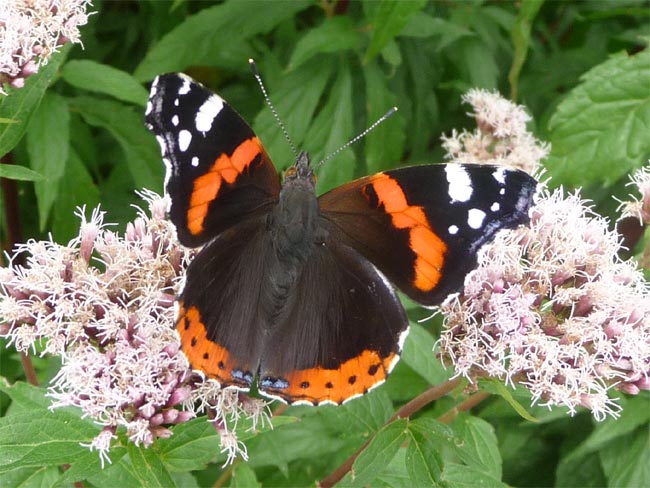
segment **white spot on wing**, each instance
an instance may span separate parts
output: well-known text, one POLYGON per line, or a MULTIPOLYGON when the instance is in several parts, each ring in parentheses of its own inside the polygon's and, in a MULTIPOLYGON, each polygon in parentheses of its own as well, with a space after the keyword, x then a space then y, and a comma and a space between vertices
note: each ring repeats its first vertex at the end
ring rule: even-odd
POLYGON ((199 165, 199 161, 198 157, 194 156, 193 158, 192 156, 191 165, 194 167, 198 167, 199 165))
MULTIPOLYGON (((153 106, 150 100, 148 100, 146 106, 145 115, 149 115, 151 112, 153 108, 153 106)), ((154 94, 152 90, 152 92, 152 97, 154 94)))
POLYGON ((191 133, 187 130, 181 130, 178 135, 178 141, 179 149, 181 152, 185 152, 189 146, 191 142, 192 137, 191 133))
POLYGON ((506 169, 502 167, 500 167, 493 172, 492 175, 496 181, 503 185, 505 184, 505 181, 506 169))
POLYGON ((494 202, 491 206, 490 209, 492 212, 496 212, 500 210, 500 204, 498 202, 494 202))
POLYGON ((183 77, 183 83, 179 89, 178 94, 182 96, 190 92, 190 79, 187 77, 183 77))
POLYGON ((408 327, 403 331, 401 332, 398 338, 398 345, 400 353, 403 350, 404 344, 407 338, 410 331, 410 327, 408 327))
POLYGON ((473 229, 480 229, 483 225, 484 220, 486 216, 485 212, 479 209, 470 209, 468 212, 468 225, 473 229))
POLYGON ((462 165, 451 163, 445 166, 445 171, 449 187, 449 195, 451 198, 452 202, 467 202, 471 197, 473 192, 471 180, 469 175, 462 165))
POLYGON ((452 225, 448 227, 448 233, 452 235, 456 235, 458 233, 459 229, 459 227, 455 225, 452 225))
POLYGON ((179 118, 178 115, 174 115, 171 120, 171 121, 174 126, 178 126, 179 122, 179 118))
POLYGON ((195 123, 197 131, 204 133, 209 131, 211 128, 214 120, 222 109, 225 102, 219 97, 215 95, 212 95, 203 103, 196 114, 195 123))

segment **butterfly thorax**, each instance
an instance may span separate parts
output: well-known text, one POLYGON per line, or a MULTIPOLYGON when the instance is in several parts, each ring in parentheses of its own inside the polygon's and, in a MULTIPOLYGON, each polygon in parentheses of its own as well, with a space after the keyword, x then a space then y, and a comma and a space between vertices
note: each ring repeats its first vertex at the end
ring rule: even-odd
POLYGON ((288 170, 279 197, 278 202, 270 216, 268 228, 273 246, 273 255, 268 270, 270 285, 270 293, 266 307, 272 322, 281 321, 288 304, 287 299, 301 274, 304 266, 318 245, 323 242, 323 229, 318 226, 320 216, 318 203, 315 193, 315 179, 309 164, 309 156, 303 152, 299 156, 295 165, 288 170))

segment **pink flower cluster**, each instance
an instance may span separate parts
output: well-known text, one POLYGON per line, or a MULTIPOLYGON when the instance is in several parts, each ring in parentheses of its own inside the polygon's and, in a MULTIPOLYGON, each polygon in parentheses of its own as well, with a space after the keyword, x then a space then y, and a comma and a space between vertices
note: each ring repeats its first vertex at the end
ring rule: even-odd
MULTIPOLYGON (((512 385, 522 385, 532 393, 533 401, 547 406, 564 405, 573 413, 578 406, 587 407, 598 420, 609 414, 616 415, 619 407, 608 393, 612 387, 632 395, 650 387, 650 286, 634 261, 621 261, 618 257, 621 248, 618 235, 608 229, 607 221, 593 213, 577 195, 564 196, 561 189, 554 192, 542 191, 532 209, 530 226, 500 233, 493 243, 483 249, 478 268, 468 276, 461 294, 449 298, 440 308, 444 321, 444 329, 439 343, 443 360, 451 361, 457 374, 472 379, 483 376, 499 378, 512 385)), ((524 127, 528 118, 523 109, 493 93, 472 89, 464 99, 473 106, 478 129, 474 132, 443 138, 450 160, 475 163, 504 164, 535 172, 549 148, 535 139, 524 127)), ((649 173, 643 170, 633 178, 643 196, 642 200, 628 205, 627 212, 644 219, 650 194, 649 173)))
POLYGON ((185 357, 179 349, 179 339, 174 327, 174 296, 191 253, 177 244, 173 227, 165 218, 166 202, 155 194, 145 193, 152 214, 149 218, 143 211, 134 222, 128 224, 124 237, 109 231, 103 221, 103 215, 97 208, 88 222, 81 212, 82 223, 78 237, 65 246, 49 242, 30 241, 20 246, 18 252, 28 256, 26 266, 13 265, 0 269, 0 333, 20 351, 37 350, 61 357, 62 366, 50 386, 49 394, 53 399, 52 407, 75 406, 105 428, 88 447, 98 450, 102 461, 109 460, 108 453, 118 428, 123 428, 130 441, 148 447, 156 437, 168 437, 172 433, 168 427, 188 420, 207 408, 211 410, 215 427, 222 435, 222 446, 232 457, 246 453, 225 421, 244 415, 255 420, 265 415, 265 404, 230 390, 221 390, 214 381, 203 380, 192 373, 185 357))
POLYGON ((0 93, 5 94, 2 90, 2 83, 6 82, 17 89, 24 85, 25 78, 37 72, 40 65, 46 63, 49 57, 62 45, 68 42, 80 43, 79 26, 87 24, 86 9, 91 0, 3 0, 0 4, 0 93))

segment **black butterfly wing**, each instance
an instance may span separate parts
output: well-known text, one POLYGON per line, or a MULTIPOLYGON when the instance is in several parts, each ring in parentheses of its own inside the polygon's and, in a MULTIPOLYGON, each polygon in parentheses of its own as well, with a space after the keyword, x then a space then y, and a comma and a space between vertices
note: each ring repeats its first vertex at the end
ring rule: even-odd
POLYGON ((259 306, 262 299, 264 284, 268 278, 267 265, 270 261, 272 247, 262 217, 245 221, 223 232, 218 238, 206 245, 190 264, 186 272, 186 281, 179 299, 179 310, 176 327, 180 335, 183 351, 193 368, 216 380, 223 386, 234 386, 244 390, 249 388, 256 373, 266 340, 267 320, 259 306))
POLYGON ((278 174, 259 140, 245 121, 220 97, 182 73, 172 73, 159 76, 153 81, 144 121, 158 140, 167 169, 165 189, 171 198, 170 218, 176 227, 181 244, 194 247, 202 244, 239 221, 266 212, 277 199, 280 187, 278 174))
POLYGON ((417 302, 429 306, 438 304, 451 293, 459 290, 467 273, 476 266, 478 249, 492 240, 499 230, 514 227, 528 221, 528 210, 532 204, 537 182, 529 175, 521 171, 486 165, 466 165, 453 164, 415 166, 385 172, 359 179, 334 189, 319 198, 321 213, 330 225, 337 229, 343 242, 357 250, 383 272, 392 283, 417 302))
POLYGON ((261 360, 258 389, 265 395, 292 403, 320 404, 327 403, 338 404, 365 393, 373 387, 383 383, 398 359, 408 326, 406 314, 394 290, 383 275, 366 259, 354 249, 342 243, 334 228, 311 254, 285 304, 286 315, 274 328, 265 345, 261 360))

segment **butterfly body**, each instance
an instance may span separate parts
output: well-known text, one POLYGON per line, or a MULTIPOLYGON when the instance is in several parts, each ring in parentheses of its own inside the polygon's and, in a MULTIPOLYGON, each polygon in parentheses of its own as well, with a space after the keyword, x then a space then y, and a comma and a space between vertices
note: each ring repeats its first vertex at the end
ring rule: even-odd
POLYGON ((478 250, 500 230, 526 222, 536 182, 523 172, 488 166, 464 165, 423 165, 391 170, 356 180, 316 197, 314 174, 306 153, 301 153, 282 181, 254 132, 224 100, 183 74, 166 74, 154 80, 145 121, 160 143, 167 170, 166 190, 171 199, 170 216, 182 244, 202 248, 186 271, 185 284, 178 297, 179 309, 176 325, 184 352, 194 369, 228 387, 249 390, 255 381, 261 394, 291 403, 338 404, 363 394, 384 381, 396 363, 408 330, 408 320, 393 285, 424 306, 434 306, 462 286, 464 278, 476 263, 478 250))

